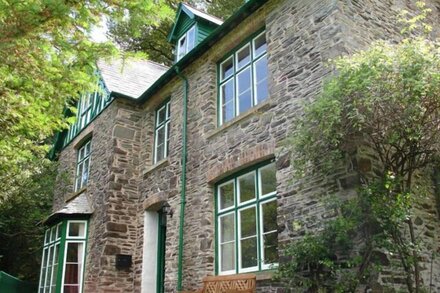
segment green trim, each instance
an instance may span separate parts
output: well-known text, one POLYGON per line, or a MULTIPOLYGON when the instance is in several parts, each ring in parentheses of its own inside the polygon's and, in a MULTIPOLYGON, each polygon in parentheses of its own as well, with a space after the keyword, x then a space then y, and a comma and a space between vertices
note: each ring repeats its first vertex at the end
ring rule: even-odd
POLYGON ((201 21, 218 26, 220 26, 218 24, 209 20, 198 15, 196 15, 187 8, 186 8, 184 3, 180 2, 176 13, 176 17, 175 17, 173 26, 167 38, 167 40, 171 43, 177 41, 188 29, 183 31, 179 33, 180 23, 182 15, 183 11, 187 17, 195 23, 199 21, 201 21))
POLYGON ((161 208, 158 212, 158 230, 157 237, 158 241, 157 250, 157 266, 156 287, 156 293, 164 293, 164 283, 165 257, 166 235, 166 215, 161 208))
POLYGON ((235 261, 235 273, 240 273, 239 262, 239 237, 238 228, 240 224, 238 222, 239 219, 238 212, 244 210, 250 207, 254 207, 256 215, 256 229, 258 269, 255 271, 261 271, 274 270, 272 269, 262 269, 262 256, 261 251, 262 245, 261 228, 260 210, 262 204, 275 200, 275 202, 277 197, 276 193, 272 195, 260 198, 260 185, 261 179, 259 170, 270 164, 275 162, 275 159, 270 159, 246 168, 227 177, 219 181, 215 185, 214 199, 215 205, 215 273, 217 276, 220 272, 219 266, 221 265, 219 262, 219 246, 220 234, 219 221, 221 216, 233 213, 234 215, 234 225, 235 239, 234 243, 235 261), (254 171, 254 180, 256 196, 253 200, 247 203, 239 205, 238 200, 238 178, 246 174, 252 173, 254 171), (219 197, 218 189, 219 186, 230 181, 233 181, 234 187, 234 203, 233 207, 220 212, 218 204, 219 202, 218 195, 219 197))
MULTIPOLYGON (((59 244, 58 259, 57 277, 55 289, 54 293, 58 293, 62 292, 62 286, 64 267, 65 264, 64 261, 66 253, 66 243, 69 241, 79 241, 84 243, 84 252, 82 274, 82 286, 81 284, 82 291, 84 291, 85 273, 85 269, 87 254, 88 233, 89 229, 89 221, 87 217, 81 216, 83 217, 77 217, 73 219, 64 219, 55 223, 48 228, 49 232, 54 226, 55 228, 61 223, 60 232, 60 239, 57 241, 55 240, 52 245, 59 244), (79 238, 69 238, 67 234, 67 226, 69 221, 85 221, 85 237, 79 238)), ((50 245, 43 244, 43 256, 44 254, 44 250, 46 246, 49 247, 50 245)), ((38 291, 39 293, 41 279, 38 285, 38 291)), ((42 267, 40 267, 40 276, 41 272, 42 267)), ((49 236, 50 238, 50 231, 49 236)))
POLYGON ((264 25, 263 27, 259 29, 247 37, 221 58, 217 64, 217 128, 242 114, 238 112, 238 93, 237 95, 238 87, 236 77, 247 69, 250 69, 250 75, 251 81, 250 85, 251 89, 251 109, 259 104, 256 100, 255 85, 254 65, 266 55, 267 57, 267 52, 254 57, 253 42, 255 38, 265 32, 266 29, 264 25), (229 121, 221 121, 225 119, 221 114, 222 110, 221 91, 221 86, 233 80, 233 89, 234 95, 233 99, 234 109, 234 115, 229 121), (249 46, 250 52, 250 60, 248 64, 239 69, 236 69, 237 65, 236 60, 236 53, 247 46, 249 46), (231 76, 222 81, 221 80, 221 67, 222 63, 231 58, 233 61, 233 72, 231 76))
POLYGON ((61 230, 62 234, 61 235, 59 255, 57 278, 56 293, 62 292, 61 291, 62 280, 62 276, 64 265, 64 255, 66 239, 67 231, 67 220, 64 220, 60 223, 62 223, 61 230))
POLYGON ((178 256, 178 268, 177 291, 181 291, 182 289, 183 258, 184 232, 184 217, 186 201, 186 175, 187 153, 187 120, 188 116, 187 111, 189 84, 188 80, 181 72, 178 67, 175 67, 176 73, 183 81, 183 105, 182 146, 182 151, 181 162, 182 166, 181 181, 181 190, 180 217, 179 233, 178 256))
POLYGON ((173 78, 177 76, 176 69, 177 68, 181 71, 191 64, 192 62, 203 54, 230 32, 233 28, 237 27, 240 23, 269 0, 249 0, 236 12, 221 25, 219 26, 206 38, 193 49, 170 68, 152 85, 137 99, 129 98, 131 101, 142 104, 150 98, 173 78))
POLYGON ((153 165, 164 159, 168 157, 169 151, 168 138, 169 140, 168 133, 168 129, 170 124, 171 114, 171 109, 170 96, 163 101, 163 102, 159 104, 159 106, 155 108, 154 123, 153 145, 153 165), (161 108, 165 106, 165 117, 167 114, 167 107, 166 109, 167 104, 169 104, 168 109, 169 107, 169 114, 168 118, 166 118, 163 124, 165 127, 165 142, 164 142, 166 145, 164 151, 164 158, 158 160, 156 159, 157 145, 156 146, 157 136, 156 132, 158 128, 159 128, 157 124, 158 112, 161 108), (168 123, 168 126, 165 125, 168 123))

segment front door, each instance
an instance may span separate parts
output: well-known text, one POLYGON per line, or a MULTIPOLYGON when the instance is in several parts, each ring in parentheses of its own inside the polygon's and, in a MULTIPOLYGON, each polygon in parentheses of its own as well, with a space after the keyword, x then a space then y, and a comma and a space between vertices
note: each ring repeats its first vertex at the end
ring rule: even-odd
POLYGON ((165 246, 166 240, 166 224, 167 214, 161 209, 158 213, 159 218, 158 225, 158 239, 157 270, 157 293, 165 293, 164 287, 165 267, 165 250, 166 244, 165 246))

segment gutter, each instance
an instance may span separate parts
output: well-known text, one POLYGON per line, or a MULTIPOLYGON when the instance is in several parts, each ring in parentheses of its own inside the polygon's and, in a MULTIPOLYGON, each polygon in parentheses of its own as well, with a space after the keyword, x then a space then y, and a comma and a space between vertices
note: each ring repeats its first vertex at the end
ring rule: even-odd
POLYGON ((183 81, 183 111, 182 134, 182 148, 181 163, 182 167, 181 180, 181 187, 180 210, 180 218, 179 231, 178 254, 178 265, 177 288, 178 292, 182 291, 182 283, 183 261, 184 232, 184 220, 185 216, 186 196, 186 176, 187 154, 187 107, 188 101, 189 83, 187 77, 182 74, 178 66, 172 66, 175 70, 176 75, 183 81))
POLYGON ((173 78, 178 75, 177 72, 183 70, 215 44, 237 26, 246 18, 259 8, 265 4, 269 0, 249 0, 237 11, 224 22, 223 24, 218 27, 207 37, 192 50, 170 68, 152 85, 137 99, 129 99, 141 104, 142 104, 157 92, 173 78))

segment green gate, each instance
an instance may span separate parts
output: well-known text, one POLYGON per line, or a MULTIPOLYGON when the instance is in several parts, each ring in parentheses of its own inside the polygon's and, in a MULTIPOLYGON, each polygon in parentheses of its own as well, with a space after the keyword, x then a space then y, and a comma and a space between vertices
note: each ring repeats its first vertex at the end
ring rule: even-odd
POLYGON ((28 282, 22 281, 2 271, 0 271, 0 292, 5 293, 33 293, 37 292, 37 286, 34 284, 28 282))

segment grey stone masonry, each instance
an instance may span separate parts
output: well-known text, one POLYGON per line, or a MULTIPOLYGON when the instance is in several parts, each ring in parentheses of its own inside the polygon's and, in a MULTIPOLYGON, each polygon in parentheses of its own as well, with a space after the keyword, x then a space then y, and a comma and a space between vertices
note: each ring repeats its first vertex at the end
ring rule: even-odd
MULTIPOLYGON (((366 47, 376 39, 397 40, 401 37, 394 18, 402 8, 414 10, 414 2, 407 0, 343 0, 271 0, 243 21, 183 71, 189 82, 188 119, 187 186, 184 233, 183 287, 186 291, 200 288, 203 276, 215 274, 215 223, 214 186, 216 182, 244 168, 272 158, 276 159, 277 203, 278 239, 280 246, 318 229, 326 219, 334 217, 323 208, 322 197, 336 194, 345 198, 355 194, 358 181, 357 170, 351 166, 334 172, 331 176, 315 176, 292 182, 293 169, 284 143, 291 130, 295 118, 301 115, 304 103, 314 99, 331 72, 326 64, 328 60, 366 47), (217 123, 217 62, 250 35, 265 26, 268 47, 269 97, 266 101, 219 127, 217 123)), ((91 169, 90 178, 85 193, 89 198, 94 210, 90 223, 85 274, 85 292, 141 292, 145 207, 165 201, 170 205, 173 215, 167 218, 165 265, 165 292, 176 292, 178 264, 178 249, 182 160, 183 81, 177 76, 142 105, 117 99, 69 145, 60 153, 60 178, 54 200, 54 210, 58 210, 72 193, 73 181, 66 183, 61 177, 74 178, 77 149, 86 138, 92 137, 91 169), (154 128, 155 109, 169 97, 171 106, 169 157, 153 165, 154 128), (115 270, 115 254, 133 255, 133 266, 127 270, 115 270)), ((423 279, 425 286, 430 284, 430 265, 433 261, 433 292, 440 291, 440 258, 432 260, 432 252, 440 250, 440 226, 434 200, 429 197, 420 202, 415 223, 425 244, 423 254, 423 279)), ((281 285, 271 280, 272 272, 257 272, 257 292, 284 292, 281 285)), ((387 268, 375 283, 379 287, 389 285, 400 288, 400 283, 387 268)), ((433 9, 432 21, 439 28, 440 1, 427 1, 433 9)))

